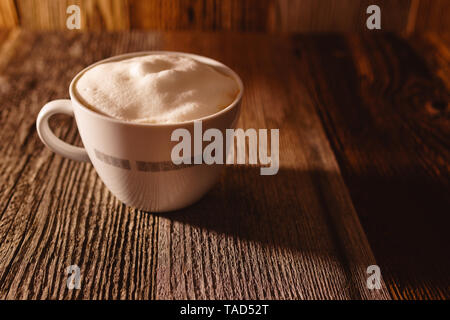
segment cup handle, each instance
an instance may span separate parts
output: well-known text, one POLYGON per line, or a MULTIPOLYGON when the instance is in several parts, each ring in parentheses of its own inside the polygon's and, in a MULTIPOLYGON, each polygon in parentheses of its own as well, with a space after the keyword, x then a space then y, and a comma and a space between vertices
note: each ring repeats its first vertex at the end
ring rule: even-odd
POLYGON ((41 109, 38 115, 36 124, 39 137, 46 146, 56 153, 73 160, 85 162, 91 162, 85 149, 71 145, 63 141, 54 135, 49 126, 49 119, 52 115, 60 113, 73 116, 73 110, 71 100, 65 99, 61 99, 59 100, 55 100, 48 103, 41 109))

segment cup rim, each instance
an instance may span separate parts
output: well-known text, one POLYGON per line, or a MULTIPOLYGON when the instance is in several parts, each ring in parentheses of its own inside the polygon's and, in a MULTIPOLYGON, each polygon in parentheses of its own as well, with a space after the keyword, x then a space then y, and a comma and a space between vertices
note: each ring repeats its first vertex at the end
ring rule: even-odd
POLYGON ((181 125, 190 125, 197 121, 211 120, 225 114, 238 105, 242 98, 244 88, 242 80, 236 72, 224 64, 214 59, 199 55, 190 53, 175 51, 157 51, 142 51, 123 54, 110 57, 106 59, 100 60, 90 65, 79 72, 75 76, 72 80, 69 87, 69 93, 72 101, 74 101, 85 111, 92 115, 100 118, 109 121, 126 125, 142 127, 178 127, 181 125), (82 102, 78 98, 74 91, 75 84, 80 77, 88 70, 100 64, 123 59, 154 54, 159 54, 180 55, 192 58, 198 61, 219 66, 225 69, 234 79, 237 83, 239 88, 239 93, 232 102, 225 108, 213 114, 196 119, 181 122, 169 123, 140 123, 113 118, 94 111, 89 108, 82 102))

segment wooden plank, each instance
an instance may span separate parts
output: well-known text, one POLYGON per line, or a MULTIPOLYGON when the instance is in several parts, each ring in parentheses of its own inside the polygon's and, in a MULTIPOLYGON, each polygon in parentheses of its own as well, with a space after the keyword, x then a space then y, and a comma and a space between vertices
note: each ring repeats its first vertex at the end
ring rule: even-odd
POLYGON ((16 8, 14 1, 15 0, 4 0, 0 2, 0 28, 12 28, 17 26, 18 24, 18 20, 16 8))
MULTIPOLYGON (((137 29, 166 30, 223 30, 271 32, 311 32, 332 31, 337 32, 366 31, 366 8, 372 4, 380 5, 382 12, 382 29, 386 31, 403 32, 407 30, 412 31, 415 24, 416 12, 419 4, 418 0, 400 0, 396 1, 380 0, 373 1, 365 0, 356 1, 352 0, 244 0, 181 0, 173 1, 150 0, 16 0, 22 27, 37 30, 66 30, 66 9, 69 4, 76 4, 80 6, 82 15, 82 30, 126 30, 130 28, 137 29)), ((443 26, 446 9, 443 0, 438 3, 437 9, 433 6, 428 5, 429 1, 421 1, 418 28, 428 23, 443 26)), ((14 15, 10 14, 14 5, 12 0, 8 0, 5 11, 5 19, 15 25, 14 15)), ((0 14, 0 26, 3 18, 0 14)))
MULTIPOLYGON (((14 29, 12 30, 0 30, 0 71, 7 65, 9 61, 12 57, 14 53, 17 42, 16 40, 20 33, 18 29, 14 29)), ((3 82, 3 86, 8 86, 4 80, 3 82)))
POLYGON ((132 28, 137 28, 159 30, 183 30, 187 29, 202 30, 225 30, 248 31, 263 31, 267 30, 270 17, 270 11, 272 7, 272 0, 248 0, 244 1, 234 0, 198 0, 176 1, 148 0, 149 1, 137 0, 129 0, 130 6, 131 24, 132 28))
POLYGON ((442 34, 450 32, 450 27, 448 22, 450 14, 450 2, 447 0, 436 0, 430 1, 422 0, 419 4, 417 20, 415 26, 415 32, 434 32, 442 34))
POLYGON ((434 75, 435 75, 442 81, 446 88, 450 91, 450 34, 425 33, 427 34, 421 34, 415 35, 409 38, 409 41, 416 51, 426 60, 427 64, 431 69, 434 75))
MULTIPOLYGON (((20 26, 27 29, 40 30, 45 30, 66 29, 66 21, 67 17, 66 10, 69 4, 68 1, 42 0, 43 1, 29 0, 16 0, 18 13, 20 18, 20 26)), ((81 17, 82 27, 85 27, 85 20, 84 9, 81 17)), ((82 1, 70 1, 70 4, 80 5, 82 1)))
POLYGON ((94 1, 89 1, 86 3, 87 11, 86 15, 88 20, 87 23, 87 28, 90 30, 95 30, 100 29, 109 31, 122 30, 126 30, 130 28, 130 22, 129 5, 128 0, 98 0, 94 1), (102 26, 98 25, 100 20, 102 22, 102 26))
POLYGON ((384 0, 362 0, 358 1, 350 0, 323 0, 319 1, 311 0, 292 1, 288 0, 276 0, 277 14, 277 18, 275 23, 274 30, 284 32, 355 32, 367 31, 366 24, 367 17, 366 10, 368 6, 374 4, 379 6, 381 10, 382 30, 387 31, 401 32, 405 31, 408 19, 408 15, 411 1, 409 0, 392 1, 384 0))
POLYGON ((20 26, 27 29, 38 30, 67 30, 66 21, 69 16, 66 11, 68 6, 73 4, 80 6, 81 18, 81 30, 107 30, 109 31, 129 29, 130 24, 129 19, 129 5, 127 0, 26 0, 16 0, 20 19, 20 26))
MULTIPOLYGON (((311 99, 296 71, 295 52, 287 37, 180 33, 161 36, 145 33, 112 34, 48 33, 22 32, 16 41, 15 53, 1 73, 11 86, 0 93, 0 127, 1 154, 0 171, 2 180, 0 230, 0 298, 105 299, 130 298, 275 298, 279 299, 312 298, 367 298, 384 299, 390 297, 385 290, 371 291, 366 288, 366 266, 376 263, 357 216, 311 99), (246 87, 241 127, 281 128, 280 139, 281 169, 277 176, 263 177, 255 167, 228 167, 218 185, 201 201, 188 209, 164 215, 153 215, 128 208, 118 202, 101 183, 91 165, 77 163, 54 155, 41 144, 35 132, 35 115, 46 101, 67 96, 67 87, 72 76, 83 67, 99 59, 124 52, 148 49, 174 49, 200 53, 222 60, 242 74, 246 87), (82 290, 68 291, 64 269, 73 263, 81 266, 82 290)), ((57 134, 70 142, 80 143, 74 122, 61 117, 54 127, 57 134)))
POLYGON ((449 91, 434 71, 430 70, 423 58, 417 54, 407 42, 392 35, 359 37, 300 37, 296 39, 297 49, 304 62, 298 70, 299 77, 304 79, 327 131, 327 135, 335 153, 355 206, 381 268, 382 273, 393 298, 402 299, 444 299, 450 297, 448 273, 450 262, 447 245, 450 240, 447 230, 448 223, 449 193, 450 127, 448 112, 449 91))
MULTIPOLYGON (((127 51, 154 48, 158 38, 144 34, 126 36, 104 35, 96 37, 86 34, 75 33, 53 34, 35 34, 22 31, 15 41, 14 54, 0 74, 3 83, 9 83, 6 87, 2 85, 0 92, 0 136, 3 142, 0 146, 0 178, 2 182, 0 196, 0 298, 66 299, 91 298, 115 299, 120 298, 148 299, 154 296, 154 258, 157 230, 155 217, 126 207, 116 200, 104 187, 91 165, 74 162, 55 155, 43 147, 36 133, 35 120, 38 112, 44 103, 52 99, 68 97, 68 85, 73 75, 84 67, 99 59, 127 51), (69 291, 66 286, 66 267, 75 264, 81 267, 82 289, 69 291)), ((55 124, 55 132, 67 141, 80 144, 74 120, 60 118, 55 124)))
POLYGON ((145 29, 170 30, 190 29, 217 30, 261 31, 267 30, 271 0, 250 0, 246 1, 230 0, 223 1, 213 0, 164 1, 158 0, 17 0, 21 27, 36 30, 66 30, 66 9, 68 5, 73 4, 79 5, 82 13, 82 30, 126 30, 130 28, 145 29))
POLYGON ((164 49, 195 52, 219 59, 234 68, 243 78, 245 89, 241 119, 238 128, 280 128, 280 172, 275 176, 260 176, 257 168, 232 166, 227 169, 218 186, 199 203, 182 211, 160 216, 158 238, 157 298, 166 299, 225 299, 327 299, 390 298, 384 290, 368 290, 366 286, 366 268, 375 261, 355 212, 319 119, 304 86, 297 77, 295 55, 287 37, 248 36, 240 35, 197 35, 187 34, 164 36, 164 49))
POLYGON ((408 15, 408 19, 406 27, 406 34, 410 34, 414 32, 416 27, 416 23, 417 19, 420 0, 412 0, 408 15))

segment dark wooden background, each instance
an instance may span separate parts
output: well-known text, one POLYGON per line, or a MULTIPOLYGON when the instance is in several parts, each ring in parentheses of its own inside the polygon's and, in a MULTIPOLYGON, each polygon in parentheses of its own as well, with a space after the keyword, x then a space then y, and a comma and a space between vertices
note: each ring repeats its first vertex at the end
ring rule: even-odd
MULTIPOLYGON (((390 34, 358 35, 273 35, 236 33, 158 32, 80 33, 78 32, 0 31, 0 298, 57 299, 218 299, 250 298, 294 299, 449 299, 449 258, 450 130, 449 103, 450 37, 430 34, 404 38, 390 34), (260 176, 258 168, 247 166, 228 166, 215 188, 201 201, 186 209, 166 214, 147 213, 123 205, 108 192, 91 165, 62 158, 44 147, 36 134, 35 119, 42 105, 52 99, 68 97, 68 86, 74 74, 95 61, 114 55, 139 50, 182 50, 209 56, 227 63, 242 76, 245 86, 242 114, 238 126, 244 128, 280 128, 280 172, 274 176, 260 176), (378 263, 383 277, 382 290, 367 290, 366 267, 378 263), (72 264, 80 265, 82 274, 82 289, 67 290, 65 269, 72 264)), ((70 143, 81 143, 73 119, 59 116, 53 123, 57 134, 70 143)))
POLYGON ((350 32, 366 30, 365 23, 367 17, 366 8, 373 3, 379 5, 382 11, 382 30, 406 33, 429 31, 440 32, 450 31, 448 20, 450 13, 450 1, 446 0, 274 0, 1 0, 0 5, 0 28, 12 28, 17 26, 35 30, 62 30, 66 28, 66 7, 71 4, 78 4, 82 11, 82 30, 124 30, 135 29, 158 30, 193 30, 214 31, 223 30, 269 32, 350 32))
MULTIPOLYGON (((450 199, 450 41, 448 19, 450 8, 449 0, 319 0, 178 0, 174 1, 152 0, 0 0, 0 298, 67 299, 164 299, 181 298, 204 299, 450 299, 449 219, 450 199), (49 100, 68 97, 68 86, 74 74, 93 62, 122 53, 143 50, 180 50, 217 58, 239 72, 244 82, 243 112, 238 126, 244 128, 280 128, 280 172, 274 177, 260 177, 257 168, 249 166, 228 166, 215 188, 197 204, 171 214, 150 214, 123 205, 107 191, 92 166, 64 159, 45 148, 37 136, 35 122, 38 111, 49 100), (382 7, 382 28, 395 33, 365 32, 366 8, 371 3, 382 7), (67 31, 65 10, 70 3, 82 6, 82 32, 67 31), (82 290, 67 290, 65 268, 73 263, 82 267, 82 290), (366 267, 378 263, 383 277, 382 290, 374 291, 366 289, 366 267)), ((70 143, 81 144, 73 119, 57 116, 53 123, 56 133, 70 143)))

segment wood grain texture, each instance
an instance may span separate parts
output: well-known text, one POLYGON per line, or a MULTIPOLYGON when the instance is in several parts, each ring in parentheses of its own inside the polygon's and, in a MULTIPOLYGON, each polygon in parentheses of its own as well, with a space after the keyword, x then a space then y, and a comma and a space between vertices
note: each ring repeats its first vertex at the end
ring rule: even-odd
POLYGON ((17 26, 18 25, 18 21, 17 12, 15 5, 14 0, 2 0, 4 1, 0 1, 0 28, 12 28, 17 26))
POLYGON ((66 21, 69 16, 66 11, 68 6, 73 4, 80 6, 81 16, 81 30, 105 30, 109 31, 120 30, 126 30, 130 28, 129 13, 129 5, 127 0, 26 0, 16 0, 18 13, 21 27, 26 29, 39 30, 67 30, 66 21))
POLYGON ((267 30, 271 0, 248 0, 244 1, 232 0, 221 1, 215 0, 180 0, 174 1, 152 0, 16 0, 19 14, 21 27, 34 30, 66 30, 67 6, 71 4, 79 5, 82 13, 82 30, 127 30, 131 28, 161 30, 199 29, 206 30, 225 30, 258 31, 267 30))
POLYGON ((275 29, 279 31, 300 32, 344 32, 367 31, 366 22, 368 16, 366 12, 367 7, 373 4, 379 6, 381 10, 381 26, 383 31, 404 32, 407 24, 408 14, 410 7, 410 0, 389 1, 390 0, 362 0, 358 1, 350 0, 323 0, 319 1, 311 0, 294 1, 286 0, 278 0, 276 3, 278 11, 275 29))
POLYGON ((449 18, 450 14, 450 1, 444 0, 435 0, 431 1, 427 0, 420 0, 419 5, 415 28, 415 32, 436 32, 441 33, 450 32, 449 18))
POLYGON ((200 203, 178 213, 171 213, 160 217, 158 249, 157 298, 225 299, 251 299, 265 298, 274 299, 331 299, 388 298, 386 291, 369 291, 366 286, 366 268, 375 262, 357 217, 319 120, 303 85, 299 82, 295 72, 296 60, 288 38, 233 35, 174 35, 164 37, 164 48, 169 50, 192 51, 218 59, 233 67, 242 76, 246 89, 239 128, 280 128, 280 172, 275 176, 260 176, 258 168, 228 167, 219 185, 200 203), (241 48, 237 55, 234 48, 241 48))
MULTIPOLYGON (((450 33, 445 34, 438 36, 434 33, 427 33, 416 35, 410 38, 410 43, 414 48, 426 61, 435 76, 440 79, 449 92, 450 90, 450 33)), ((444 104, 444 110, 446 109, 444 104)))
MULTIPOLYGON (((40 34, 22 32, 16 40, 15 53, 0 74, 9 87, 2 86, 1 96, 0 131, 2 158, 0 168, 2 180, 0 205, 0 298, 60 298, 65 299, 110 298, 263 298, 286 299, 308 298, 323 299, 390 298, 386 290, 370 291, 366 288, 366 266, 376 263, 359 221, 318 117, 304 88, 288 61, 295 63, 294 51, 287 38, 252 36, 204 34, 169 34, 162 36, 147 33, 113 34, 46 33, 40 34), (281 170, 275 177, 262 177, 255 167, 228 167, 215 189, 197 204, 185 210, 165 215, 154 215, 132 209, 120 204, 105 188, 90 165, 73 162, 54 155, 41 144, 35 132, 35 120, 38 110, 46 101, 67 96, 66 92, 71 76, 84 66, 104 57, 124 52, 148 49, 177 49, 205 54, 228 63, 243 76, 246 87, 241 127, 281 128, 281 170), (69 291, 65 285, 65 268, 72 264, 80 265, 82 275, 82 290, 69 291), (242 54, 236 55, 235 47, 242 47, 242 54)), ((74 123, 63 118, 56 123, 56 133, 67 141, 79 143, 74 123)))
POLYGON ((118 30, 139 29, 162 30, 244 31, 271 32, 355 32, 366 31, 367 7, 372 4, 379 5, 381 9, 383 30, 404 33, 420 32, 427 30, 438 32, 450 31, 446 19, 450 14, 450 8, 448 0, 398 0, 394 1, 386 0, 227 0, 58 0, 4 0, 0 5, 0 27, 10 28, 17 25, 27 29, 38 30, 65 30, 67 16, 66 9, 69 4, 79 4, 82 14, 82 30, 118 30))
POLYGON ((435 46, 418 54, 408 42, 392 35, 363 37, 296 37, 297 48, 305 63, 297 70, 303 78, 308 79, 309 92, 324 124, 355 206, 393 298, 412 299, 448 299, 450 291, 448 244, 450 240, 447 228, 450 221, 447 212, 450 207, 449 196, 450 131, 448 86, 436 75, 445 73, 439 63, 445 63, 448 72, 448 45, 435 46), (432 69, 427 61, 437 58, 438 64, 432 69))
POLYGON ((409 35, 415 31, 417 18, 419 10, 420 0, 411 0, 410 10, 409 8, 408 16, 405 33, 409 35))
MULTIPOLYGON (((448 92, 449 38, 429 34, 405 40, 385 33, 374 36, 271 36, 259 34, 217 33, 66 33, 0 32, 0 203, 0 298, 67 299, 168 299, 181 298, 204 299, 261 298, 284 299, 436 299, 449 298, 447 217, 449 185, 448 92), (35 130, 35 118, 40 107, 49 100, 66 97, 70 78, 85 66, 100 59, 125 52, 153 49, 190 51, 218 59, 235 69, 242 77, 246 88, 239 128, 280 128, 280 172, 275 176, 261 176, 255 166, 227 166, 219 182, 205 198, 189 208, 172 213, 155 215, 125 207, 108 192, 90 165, 77 163, 53 154, 41 144, 35 130), (366 267, 371 264, 380 264, 384 290, 372 291, 366 288, 366 267), (65 268, 72 264, 80 265, 82 274, 82 290, 67 290, 65 268)), ((80 144, 74 121, 60 116, 53 123, 56 133, 71 143, 80 144)))
POLYGON ((130 9, 132 28, 138 28, 158 30, 223 30, 246 31, 266 31, 270 20, 270 11, 273 1, 269 0, 248 0, 244 1, 234 0, 218 1, 220 0, 192 0, 174 1, 152 0, 147 1, 137 0, 130 0, 130 9))
MULTIPOLYGON (((157 230, 156 217, 124 207, 105 189, 91 165, 72 162, 57 156, 43 148, 36 134, 35 121, 37 113, 44 103, 50 100, 68 96, 67 88, 73 75, 87 65, 97 60, 128 50, 153 49, 155 37, 147 35, 124 37, 106 35, 99 39, 91 36, 74 33, 62 36, 49 33, 35 35, 22 31, 14 48, 14 55, 0 72, 1 120, 0 136, 3 142, 0 146, 1 157, 0 168, 1 183, 0 190, 0 298, 78 299, 97 298, 109 299, 126 298, 148 299, 154 297, 155 241, 157 230), (67 276, 64 269, 75 263, 81 267, 83 285, 81 290, 69 291, 66 286, 67 276)), ((69 142, 80 143, 73 119, 61 118, 55 124, 55 132, 69 142)))

